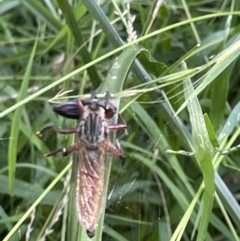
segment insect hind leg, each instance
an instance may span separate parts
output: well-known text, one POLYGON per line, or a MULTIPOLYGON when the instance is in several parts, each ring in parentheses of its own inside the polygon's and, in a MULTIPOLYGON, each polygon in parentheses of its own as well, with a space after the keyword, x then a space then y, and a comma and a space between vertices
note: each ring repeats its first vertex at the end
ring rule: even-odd
POLYGON ((107 145, 108 152, 109 151, 113 153, 113 154, 117 156, 122 160, 126 158, 126 157, 123 152, 121 148, 119 148, 109 141, 107 145))

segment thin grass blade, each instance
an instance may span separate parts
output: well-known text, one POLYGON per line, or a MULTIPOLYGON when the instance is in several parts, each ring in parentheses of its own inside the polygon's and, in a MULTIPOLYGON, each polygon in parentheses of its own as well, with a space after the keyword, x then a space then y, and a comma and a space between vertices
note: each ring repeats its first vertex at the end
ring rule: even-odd
MULTIPOLYGON (((214 199, 215 186, 214 181, 214 170, 212 161, 213 153, 213 148, 210 141, 204 119, 200 105, 197 98, 195 97, 188 102, 188 109, 191 123, 192 127, 192 131, 193 141, 195 149, 195 155, 202 172, 203 176, 204 185, 204 189, 203 204, 202 209, 200 209, 201 215, 200 225, 198 231, 197 241, 203 241, 206 235, 213 203, 214 199)), ((191 96, 194 90, 191 80, 188 77, 184 82, 184 90, 186 101, 191 96)), ((187 69, 186 65, 183 62, 183 69, 187 69)))
MULTIPOLYGON (((8 150, 8 156, 9 176, 9 190, 10 194, 13 194, 14 186, 15 173, 16 167, 17 155, 18 147, 17 149, 19 137, 18 139, 19 133, 19 119, 21 119, 22 115, 23 106, 21 106, 15 111, 11 125, 11 132, 10 136, 13 138, 10 138, 8 150)), ((29 83, 30 76, 36 49, 38 40, 37 39, 33 47, 26 70, 21 86, 18 97, 16 102, 18 102, 24 99, 27 95, 27 90, 29 83)))
MULTIPOLYGON (((88 63, 92 61, 91 57, 86 48, 84 45, 84 41, 80 31, 78 27, 76 19, 73 13, 68 1, 64 0, 58 0, 59 5, 63 13, 70 30, 76 41, 79 47, 83 45, 83 47, 80 51, 80 53, 82 56, 83 61, 86 63, 88 63)), ((100 78, 94 66, 93 66, 89 68, 88 73, 94 87, 95 88, 97 88, 98 87, 100 82, 100 78)))

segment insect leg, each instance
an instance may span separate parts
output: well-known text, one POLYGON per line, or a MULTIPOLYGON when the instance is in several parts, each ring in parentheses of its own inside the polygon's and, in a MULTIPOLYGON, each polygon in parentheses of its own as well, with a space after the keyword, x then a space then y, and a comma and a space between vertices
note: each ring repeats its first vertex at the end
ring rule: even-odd
POLYGON ((50 156, 54 155, 60 152, 63 152, 63 148, 60 148, 47 154, 44 154, 44 158, 45 156, 46 158, 50 156))
POLYGON ((126 157, 121 149, 120 149, 113 144, 109 141, 107 144, 107 150, 112 152, 113 154, 117 156, 122 160, 125 158, 126 158, 126 157))
POLYGON ((58 153, 62 153, 63 156, 66 156, 73 152, 78 150, 80 148, 76 145, 78 144, 73 144, 73 145, 67 148, 68 149, 64 148, 60 148, 50 153, 44 155, 44 157, 48 157, 54 155, 58 153))
POLYGON ((105 96, 105 100, 108 102, 111 97, 111 95, 109 91, 106 91, 105 96))
POLYGON ((80 146, 79 147, 79 142, 78 144, 76 143, 74 144, 66 149, 67 148, 63 148, 63 153, 62 151, 63 155, 63 156, 67 156, 67 155, 71 154, 71 153, 76 151, 79 150, 80 146))
POLYGON ((91 96, 89 100, 79 99, 77 101, 77 105, 81 113, 83 113, 85 111, 85 107, 83 106, 88 105, 89 105, 93 103, 93 99, 97 98, 96 96, 96 92, 93 92, 92 91, 91 96))
POLYGON ((61 129, 60 129, 56 126, 52 124, 48 125, 43 127, 43 128, 36 132, 36 135, 40 136, 41 138, 43 134, 46 130, 50 129, 52 129, 56 132, 62 134, 75 134, 77 132, 77 128, 61 129))
MULTIPOLYGON (((77 132, 77 128, 63 129, 59 129, 58 127, 51 124, 44 127, 40 130, 36 132, 37 135, 41 137, 45 131, 49 129, 53 129, 56 132, 62 134, 75 134, 77 132)), ((75 144, 67 148, 60 148, 56 150, 44 155, 46 157, 48 157, 56 154, 61 152, 63 155, 64 156, 65 156, 77 150, 77 145, 75 144)))
POLYGON ((116 142, 119 149, 121 149, 120 146, 119 140, 121 140, 125 137, 128 136, 127 126, 123 124, 111 124, 113 125, 108 125, 108 128, 111 130, 117 130, 124 129, 124 133, 123 133, 119 136, 116 138, 116 142))
POLYGON ((77 103, 78 107, 81 112, 83 113, 85 111, 84 104, 83 105, 84 101, 85 100, 79 99, 78 98, 77 103))
POLYGON ((108 127, 108 129, 113 130, 117 130, 126 128, 128 127, 124 124, 109 124, 108 127))
POLYGON ((111 130, 125 129, 124 133, 125 133, 123 137, 117 139, 122 139, 124 137, 128 135, 127 126, 126 122, 125 121, 122 116, 123 115, 118 114, 118 118, 120 119, 120 123, 118 124, 114 124, 108 125, 108 128, 111 130))
POLYGON ((129 135, 127 130, 127 126, 125 121, 121 115, 119 113, 118 117, 120 120, 122 124, 116 124, 108 125, 108 128, 111 130, 115 130, 124 129, 124 133, 123 133, 119 136, 116 138, 116 142, 118 149, 122 150, 121 149, 121 146, 119 142, 119 140, 121 140, 125 137, 129 135))

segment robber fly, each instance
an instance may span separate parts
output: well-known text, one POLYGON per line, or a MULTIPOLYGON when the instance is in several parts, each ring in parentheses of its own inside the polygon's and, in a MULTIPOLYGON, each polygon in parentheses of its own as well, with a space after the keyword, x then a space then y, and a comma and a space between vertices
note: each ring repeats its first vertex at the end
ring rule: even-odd
POLYGON ((77 165, 75 172, 75 182, 76 188, 75 201, 76 211, 80 224, 86 228, 89 237, 93 237, 101 215, 105 200, 104 190, 107 156, 109 152, 110 152, 121 158, 124 158, 124 154, 119 144, 119 140, 128 134, 124 120, 119 114, 122 124, 108 124, 107 120, 112 118, 116 112, 116 107, 109 101, 110 95, 107 91, 105 100, 99 100, 94 92, 89 99, 80 99, 75 102, 71 101, 56 105, 53 109, 58 114, 69 118, 78 119, 78 123, 76 128, 66 129, 59 129, 58 127, 51 125, 46 126, 36 133, 40 136, 48 129, 52 129, 58 133, 65 134, 75 134, 75 143, 71 146, 67 148, 62 148, 45 155, 47 157, 60 152, 65 156, 71 153, 75 152, 75 157, 77 165), (117 146, 110 142, 109 133, 112 130, 118 130, 120 129, 124 129, 124 132, 117 140, 117 146))

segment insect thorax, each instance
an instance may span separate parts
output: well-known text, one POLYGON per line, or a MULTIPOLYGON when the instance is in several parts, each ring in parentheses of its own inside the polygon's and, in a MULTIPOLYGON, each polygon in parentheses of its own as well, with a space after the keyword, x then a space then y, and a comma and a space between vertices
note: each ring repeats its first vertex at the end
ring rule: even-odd
POLYGON ((104 108, 98 106, 97 108, 92 108, 92 104, 91 106, 85 106, 85 110, 79 123, 79 136, 78 134, 79 139, 83 141, 89 149, 95 149, 99 147, 99 143, 106 140, 108 137, 108 132, 109 132, 107 123, 105 119, 105 112, 104 108))

